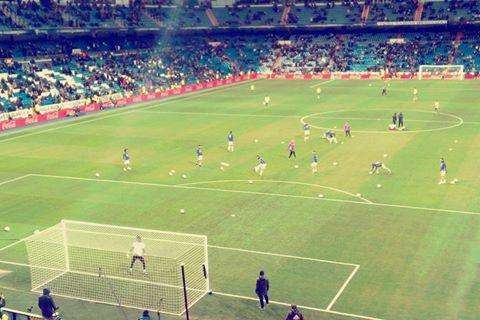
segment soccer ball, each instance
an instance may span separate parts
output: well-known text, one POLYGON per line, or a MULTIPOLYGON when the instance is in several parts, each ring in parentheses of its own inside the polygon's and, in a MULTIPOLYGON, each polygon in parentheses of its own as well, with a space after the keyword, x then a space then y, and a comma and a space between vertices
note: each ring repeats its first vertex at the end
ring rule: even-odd
POLYGON ((383 156, 384 158, 388 157, 388 154, 384 154, 383 156))
POLYGON ((319 194, 318 197, 320 198, 324 198, 324 195, 323 194, 319 194))
POLYGON ((231 214, 231 217, 235 217, 236 215, 235 214, 231 214))
POLYGON ((182 178, 185 179, 187 178, 187 175, 186 174, 182 174, 182 178))
POLYGON ((341 144, 343 145, 344 143, 342 140, 341 144))
POLYGON ((98 172, 96 173, 95 174, 96 177, 100 177, 100 175, 98 172))
POLYGON ((10 227, 9 226, 5 226, 4 229, 5 232, 9 232, 10 231, 10 227))
POLYGON ((299 166, 298 165, 294 165, 294 168, 299 168, 299 166))
POLYGON ((171 172, 173 174, 177 173, 176 172, 176 171, 172 169, 171 172))
POLYGON ((449 151, 453 151, 453 148, 449 148, 449 151))
POLYGON ((251 180, 248 181, 249 184, 253 184, 253 181, 251 180))
POLYGON ((186 210, 184 209, 180 209, 180 212, 181 214, 185 214, 186 210))
POLYGON ((369 83, 369 87, 372 87, 372 83, 369 83))
POLYGON ((361 197, 363 196, 359 193, 357 193, 356 195, 357 197, 361 197))
POLYGON ((221 171, 224 171, 224 167, 222 165, 220 168, 221 171))
POLYGON ((284 144, 286 142, 282 141, 281 144, 284 144))
POLYGON ((333 166, 337 166, 339 164, 337 162, 333 162, 332 164, 333 166))
POLYGON ((455 140, 454 143, 458 143, 458 140, 455 140))
POLYGON ((172 176, 173 176, 173 172, 169 172, 169 175, 172 176))
POLYGON ((254 139, 254 142, 257 143, 258 141, 258 139, 254 139))
POLYGON ((377 184, 377 188, 381 188, 383 186, 381 184, 377 184))

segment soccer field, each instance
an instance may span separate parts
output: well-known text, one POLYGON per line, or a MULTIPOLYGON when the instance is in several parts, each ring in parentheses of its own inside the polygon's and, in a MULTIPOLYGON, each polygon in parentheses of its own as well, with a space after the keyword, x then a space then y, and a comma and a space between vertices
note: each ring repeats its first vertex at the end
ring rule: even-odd
MULTIPOLYGON (((215 89, 162 101, 107 111, 77 119, 0 135, 0 227, 10 226, 11 232, 0 232, 0 291, 5 293, 11 307, 23 310, 36 303, 36 294, 31 292, 25 245, 17 241, 66 219, 196 234, 208 236, 211 286, 215 294, 203 298, 191 308, 191 319, 224 320, 258 319, 277 320, 285 316, 290 303, 301 305, 306 319, 333 319, 475 320, 480 316, 480 182, 479 178, 480 138, 480 87, 477 81, 391 81, 388 96, 381 96, 382 81, 342 81, 258 80, 252 92, 249 83, 215 89), (258 309, 254 291, 255 279, 262 268, 271 281, 271 299, 276 302, 263 311, 258 309), (387 128, 394 112, 403 112, 407 131, 390 133, 387 128), (458 183, 439 185, 439 159, 445 157, 448 168, 448 182, 458 178, 458 183), (392 170, 392 174, 368 175, 373 161, 382 161, 392 170), (121 156, 123 147, 129 147, 133 170, 127 173, 122 170, 121 156), (252 172, 260 153, 268 163, 263 178, 252 172), (195 146, 203 145, 205 166, 195 167, 195 146), (337 129, 338 144, 330 144, 322 137, 326 129, 337 129), (288 159, 287 144, 293 138, 297 143, 297 159, 288 159), (312 174, 310 166, 313 149, 319 154, 319 173, 312 174), (302 121, 313 125, 310 140, 304 144, 302 121), (227 152, 227 134, 230 129, 235 136, 235 152, 227 152), (344 138, 342 128, 347 119, 352 127, 352 138, 344 138), (261 104, 265 95, 271 96, 271 104, 267 109, 261 104), (419 91, 419 100, 412 103, 412 90, 416 86, 419 91), (440 101, 440 114, 433 112, 434 100, 440 101), (316 98, 315 87, 322 87, 321 99, 316 98)), ((124 317, 117 307, 57 297, 65 319, 110 319, 124 317)), ((139 310, 125 309, 130 319, 138 315, 139 310)))

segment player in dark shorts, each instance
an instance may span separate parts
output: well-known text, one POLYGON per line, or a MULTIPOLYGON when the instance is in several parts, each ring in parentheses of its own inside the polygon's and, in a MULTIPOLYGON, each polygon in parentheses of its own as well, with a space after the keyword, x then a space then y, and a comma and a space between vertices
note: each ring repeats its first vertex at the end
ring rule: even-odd
POLYGON ((381 94, 382 96, 386 96, 387 94, 387 86, 384 84, 382 88, 381 94))
POLYGON ((397 113, 395 112, 392 117, 392 122, 396 127, 397 125, 397 119, 398 121, 397 113))
POLYGON ((400 128, 404 127, 404 117, 402 112, 401 111, 398 115, 398 127, 400 128))

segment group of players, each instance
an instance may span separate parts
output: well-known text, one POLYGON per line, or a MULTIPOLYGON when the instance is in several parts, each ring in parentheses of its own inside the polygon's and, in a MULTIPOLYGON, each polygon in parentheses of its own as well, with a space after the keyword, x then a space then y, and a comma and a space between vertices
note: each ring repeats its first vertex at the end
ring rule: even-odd
MULTIPOLYGON (((402 112, 397 113, 395 112, 392 117, 392 123, 389 127, 402 130, 405 128, 404 117, 402 112)), ((262 155, 257 154, 257 162, 252 171, 262 177, 267 167, 267 163, 262 155)), ((375 161, 371 166, 370 174, 384 172, 388 174, 393 172, 381 161, 375 161)), ((204 154, 202 145, 197 145, 195 149, 196 160, 195 163, 197 166, 202 167, 204 163, 204 154)), ((131 171, 130 160, 130 156, 127 148, 124 148, 122 157, 123 163, 123 171, 131 171)), ((324 134, 323 138, 327 140, 330 144, 334 144, 338 143, 335 130, 327 130, 324 134)), ((227 135, 227 152, 234 152, 235 144, 235 138, 231 129, 227 135)), ((439 184, 445 184, 447 170, 445 160, 442 158, 440 162, 440 179, 439 184)), ((319 156, 314 149, 311 159, 311 170, 314 174, 318 172, 319 156)), ((288 145, 288 158, 296 157, 296 143, 293 138, 288 145)), ((308 123, 303 123, 303 139, 305 143, 310 139, 311 127, 308 123)), ((345 137, 352 137, 351 132, 351 126, 347 120, 343 127, 345 137)), ((263 102, 263 106, 268 107, 271 102, 270 95, 265 95, 263 102)), ((418 100, 418 89, 414 88, 412 93, 414 102, 418 100)), ((320 87, 316 87, 316 99, 320 99, 322 91, 320 87)), ((434 101, 434 109, 438 114, 440 105, 438 101, 434 101)), ((382 86, 382 95, 387 95, 387 85, 382 86)), ((255 86, 251 85, 250 89, 255 91, 255 86)))

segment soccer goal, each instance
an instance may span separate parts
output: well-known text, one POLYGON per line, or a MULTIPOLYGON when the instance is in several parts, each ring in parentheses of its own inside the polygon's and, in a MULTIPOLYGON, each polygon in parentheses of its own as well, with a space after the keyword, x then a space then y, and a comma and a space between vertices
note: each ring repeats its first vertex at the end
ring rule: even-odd
POLYGON ((162 312, 179 316, 209 292, 207 236, 185 234, 98 224, 75 221, 63 220, 58 224, 37 234, 26 240, 26 245, 31 274, 31 283, 32 291, 39 292, 45 287, 49 288, 54 295, 113 305, 162 312), (145 260, 147 274, 143 272, 142 264, 138 263, 130 270, 132 258, 128 253, 138 235, 145 244, 145 260))
POLYGON ((418 78, 420 80, 432 79, 453 80, 464 80, 464 65, 422 65, 419 67, 418 78))

